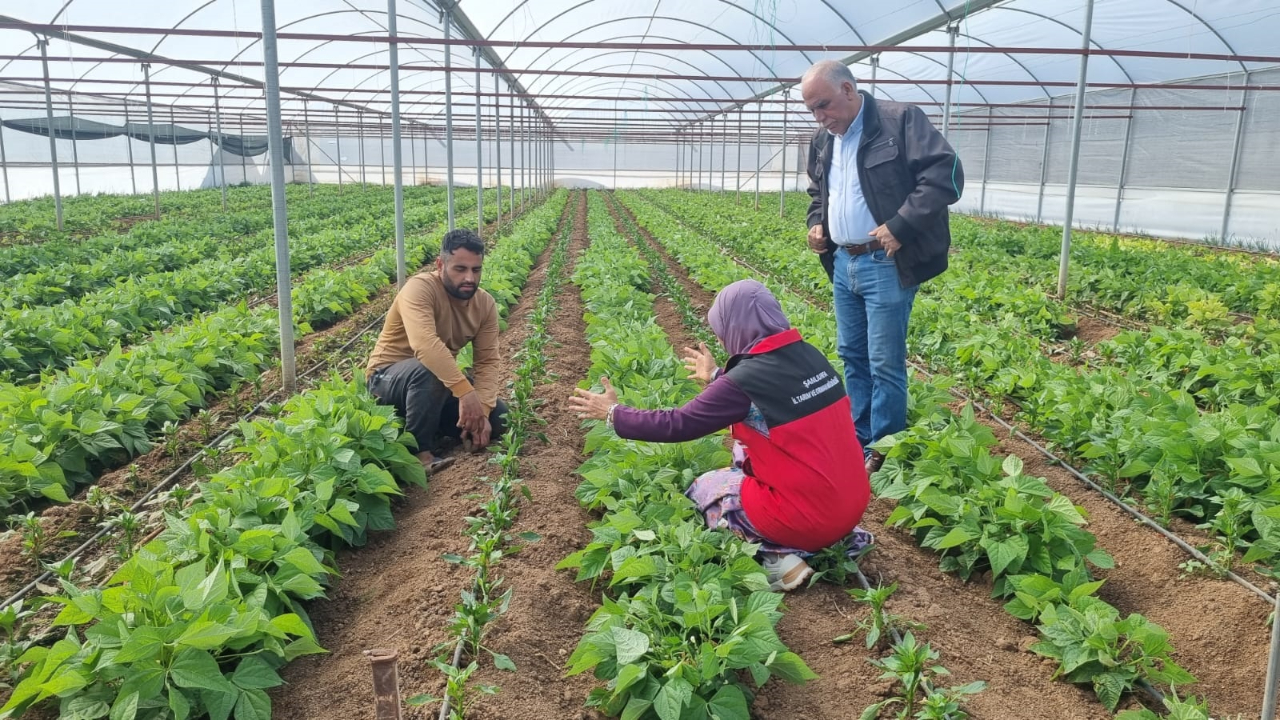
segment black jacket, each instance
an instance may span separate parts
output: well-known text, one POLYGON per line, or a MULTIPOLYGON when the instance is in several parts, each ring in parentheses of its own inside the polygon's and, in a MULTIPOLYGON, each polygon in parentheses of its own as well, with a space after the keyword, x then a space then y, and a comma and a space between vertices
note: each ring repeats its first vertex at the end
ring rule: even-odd
MULTIPOLYGON (((947 206, 957 202, 963 189, 964 177, 956 152, 917 106, 889 101, 878 101, 862 91, 863 131, 857 153, 857 167, 863 194, 875 222, 886 225, 903 246, 894 256, 901 284, 906 288, 937 276, 947 269, 947 256, 951 242, 947 206)), ((829 278, 833 275, 835 244, 831 241, 826 211, 833 138, 825 128, 818 127, 811 140, 808 159, 810 206, 807 221, 809 227, 822 223, 829 251, 819 256, 829 278)))

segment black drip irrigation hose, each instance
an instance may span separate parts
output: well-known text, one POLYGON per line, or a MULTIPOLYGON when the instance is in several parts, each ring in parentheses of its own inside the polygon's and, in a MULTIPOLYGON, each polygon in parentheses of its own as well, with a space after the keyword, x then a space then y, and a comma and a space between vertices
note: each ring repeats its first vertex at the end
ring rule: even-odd
MULTIPOLYGON (((1211 568, 1219 568, 1218 564, 1181 538, 1091 480, 1083 473, 1010 424, 981 402, 952 388, 948 391, 959 399, 971 403, 1017 437, 1030 445, 1052 462, 1066 470, 1087 487, 1095 491, 1145 526, 1157 532, 1196 560, 1211 568)), ((1269 604, 1275 605, 1275 598, 1231 570, 1223 569, 1223 576, 1232 580, 1269 604)), ((773 273, 763 273, 736 257, 719 243, 711 241, 721 248, 723 254, 758 276, 773 277, 773 273)), ((676 213, 655 202, 656 206, 682 225, 688 226, 676 213)), ((913 361, 908 363, 925 377, 933 378, 934 374, 913 361)), ((815 299, 803 293, 811 304, 819 304, 815 299)))

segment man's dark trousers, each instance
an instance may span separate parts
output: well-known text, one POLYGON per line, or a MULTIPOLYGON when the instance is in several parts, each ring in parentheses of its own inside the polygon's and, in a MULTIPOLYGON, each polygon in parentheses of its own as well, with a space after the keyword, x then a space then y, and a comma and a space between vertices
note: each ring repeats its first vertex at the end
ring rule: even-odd
MULTIPOLYGON (((369 390, 383 404, 392 405, 405 423, 405 429, 418 441, 418 452, 434 451, 439 447, 438 438, 445 436, 457 438, 461 436, 461 428, 457 427, 459 403, 450 390, 416 358, 410 358, 378 370, 369 380, 369 390)), ((496 440, 506 431, 505 416, 509 408, 499 399, 489 416, 492 429, 491 439, 496 440)))

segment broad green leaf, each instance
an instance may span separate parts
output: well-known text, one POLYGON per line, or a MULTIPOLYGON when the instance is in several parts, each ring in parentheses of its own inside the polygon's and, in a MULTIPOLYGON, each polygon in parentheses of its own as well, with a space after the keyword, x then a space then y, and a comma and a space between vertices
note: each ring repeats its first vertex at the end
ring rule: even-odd
POLYGON ((180 687, 201 689, 224 692, 234 692, 234 688, 224 677, 216 661, 210 653, 204 650, 189 648, 178 652, 170 669, 170 676, 173 682, 180 687))
POLYGON ((649 638, 643 633, 623 627, 616 627, 611 630, 616 650, 616 657, 619 665, 626 665, 634 662, 643 656, 649 649, 650 645, 649 638))
POLYGON ((271 720, 271 704, 269 696, 261 690, 254 689, 242 692, 235 706, 235 720, 271 720))
POLYGON ((688 703, 693 693, 693 686, 682 678, 676 677, 667 681, 659 691, 653 702, 653 708, 661 720, 680 720, 684 706, 688 703))
POLYGON ((804 662, 797 654, 788 651, 778 654, 768 666, 772 673, 792 683, 800 684, 818 677, 804 662))
POLYGON ((250 656, 241 660, 234 673, 231 677, 231 682, 238 687, 245 690, 258 689, 267 689, 281 685, 283 682, 274 669, 258 656, 250 656))

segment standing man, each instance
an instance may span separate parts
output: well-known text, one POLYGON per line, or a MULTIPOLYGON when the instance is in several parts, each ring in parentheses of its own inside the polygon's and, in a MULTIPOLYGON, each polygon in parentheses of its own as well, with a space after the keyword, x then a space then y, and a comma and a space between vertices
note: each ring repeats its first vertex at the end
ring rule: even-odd
POLYGON ((458 437, 481 449, 504 432, 507 408, 497 397, 499 386, 499 332, 498 311, 493 297, 479 287, 485 250, 482 240, 471 230, 457 229, 445 234, 434 272, 423 272, 409 278, 394 299, 366 369, 368 387, 381 403, 393 405, 418 443, 418 457, 431 472, 451 465, 453 458, 437 458, 434 453, 442 436, 458 437), (459 368, 455 357, 466 344, 473 344, 473 373, 470 377, 459 368))
POLYGON ((964 175, 957 154, 917 106, 875 99, 858 88, 849 67, 834 60, 815 63, 801 79, 803 101, 820 126, 813 135, 807 160, 811 201, 807 219, 809 247, 816 252, 833 283, 838 353, 842 361, 858 438, 863 448, 869 474, 877 471, 884 455, 869 448, 873 442, 906 428, 907 394, 906 340, 909 316, 918 285, 945 271, 950 241, 947 207, 960 199, 964 175))

